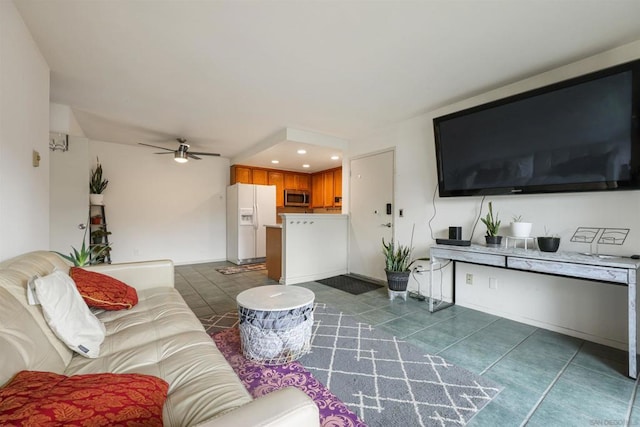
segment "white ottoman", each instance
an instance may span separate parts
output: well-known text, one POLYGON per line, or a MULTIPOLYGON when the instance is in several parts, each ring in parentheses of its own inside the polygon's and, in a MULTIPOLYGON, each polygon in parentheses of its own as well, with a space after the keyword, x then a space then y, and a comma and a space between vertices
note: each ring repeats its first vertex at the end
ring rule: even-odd
POLYGON ((241 292, 236 298, 240 323, 239 327, 243 356, 250 360, 266 364, 283 364, 296 360, 310 350, 313 321, 313 307, 315 295, 312 291, 302 287, 278 285, 269 285, 254 288, 241 292))

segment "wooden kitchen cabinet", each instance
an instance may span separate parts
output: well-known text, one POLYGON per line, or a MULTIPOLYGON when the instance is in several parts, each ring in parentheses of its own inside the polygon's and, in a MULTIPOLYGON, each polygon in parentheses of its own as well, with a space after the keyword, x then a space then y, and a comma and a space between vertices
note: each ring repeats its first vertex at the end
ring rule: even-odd
POLYGON ((337 168, 316 173, 311 175, 311 208, 319 208, 338 207, 342 205, 341 201, 342 195, 342 168, 337 168), (336 201, 336 197, 339 197, 338 201, 336 201))
POLYGON ((324 207, 324 177, 323 173, 317 173, 311 175, 311 208, 320 208, 324 207))
POLYGON ((252 182, 253 184, 264 185, 269 185, 268 182, 268 171, 264 169, 255 169, 255 167, 252 171, 252 182))
POLYGON ((284 188, 288 190, 304 190, 308 191, 310 188, 309 182, 310 180, 310 175, 302 173, 284 173, 284 188))
POLYGON ((284 207, 284 172, 273 171, 269 170, 268 173, 268 185, 276 185, 276 207, 284 207))
POLYGON ((252 169, 248 167, 242 166, 234 165, 230 167, 230 183, 233 184, 238 183, 251 184, 253 183, 252 176, 252 169))
POLYGON ((323 199, 324 207, 334 207, 334 171, 327 171, 323 173, 323 199))
POLYGON ((289 190, 290 189, 297 190, 298 188, 299 182, 299 178, 298 174, 294 173, 285 173, 284 176, 284 188, 289 190))
POLYGON ((342 168, 334 170, 334 206, 342 206, 342 168))

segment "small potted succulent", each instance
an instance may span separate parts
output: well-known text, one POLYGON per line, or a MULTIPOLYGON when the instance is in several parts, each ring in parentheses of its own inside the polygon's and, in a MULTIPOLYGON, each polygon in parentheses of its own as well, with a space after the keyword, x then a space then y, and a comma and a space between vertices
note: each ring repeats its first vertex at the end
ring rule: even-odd
POLYGON ((481 218, 481 221, 485 224, 486 228, 486 232, 485 239, 487 245, 495 246, 499 246, 502 241, 502 236, 498 236, 499 229, 501 222, 498 218, 498 213, 494 217, 492 206, 492 202, 488 203, 489 210, 485 218, 481 218))
POLYGON ((532 223, 522 221, 522 215, 513 215, 513 220, 510 225, 511 231, 511 236, 519 238, 525 238, 529 237, 532 227, 532 223))
POLYGON ((560 237, 556 235, 552 235, 545 226, 545 235, 543 236, 537 237, 537 241, 538 247, 540 251, 547 252, 554 252, 558 251, 560 243, 560 237))
POLYGON ((103 191, 107 188, 109 181, 103 178, 103 172, 101 164, 97 157, 97 163, 96 168, 91 170, 90 187, 90 203, 93 205, 103 205, 103 191))

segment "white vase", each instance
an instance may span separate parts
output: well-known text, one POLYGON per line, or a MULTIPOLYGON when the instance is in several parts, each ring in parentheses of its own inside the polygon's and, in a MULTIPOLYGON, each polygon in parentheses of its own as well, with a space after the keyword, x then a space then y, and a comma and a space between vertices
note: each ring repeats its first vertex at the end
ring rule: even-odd
POLYGON ((529 237, 532 227, 532 223, 522 222, 511 222, 511 236, 514 237, 524 238, 529 237))
POLYGON ((95 205, 103 205, 103 194, 90 194, 90 204, 95 205))

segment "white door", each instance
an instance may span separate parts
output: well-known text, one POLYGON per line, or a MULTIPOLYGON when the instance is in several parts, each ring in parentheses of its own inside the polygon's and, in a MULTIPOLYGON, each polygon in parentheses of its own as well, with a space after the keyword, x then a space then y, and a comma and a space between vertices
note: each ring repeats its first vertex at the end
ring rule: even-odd
POLYGON ((69 150, 65 152, 59 151, 50 152, 50 249, 65 254, 70 254, 72 246, 79 250, 82 245, 82 241, 85 231, 79 226, 86 226, 89 214, 89 181, 90 173, 88 143, 87 138, 69 136, 69 150))
POLYGON ((393 236, 393 218, 394 154, 391 150, 350 160, 350 212, 349 269, 350 273, 385 281, 384 260, 382 253, 382 238, 389 242, 393 236), (388 205, 391 211, 387 213, 388 205))

